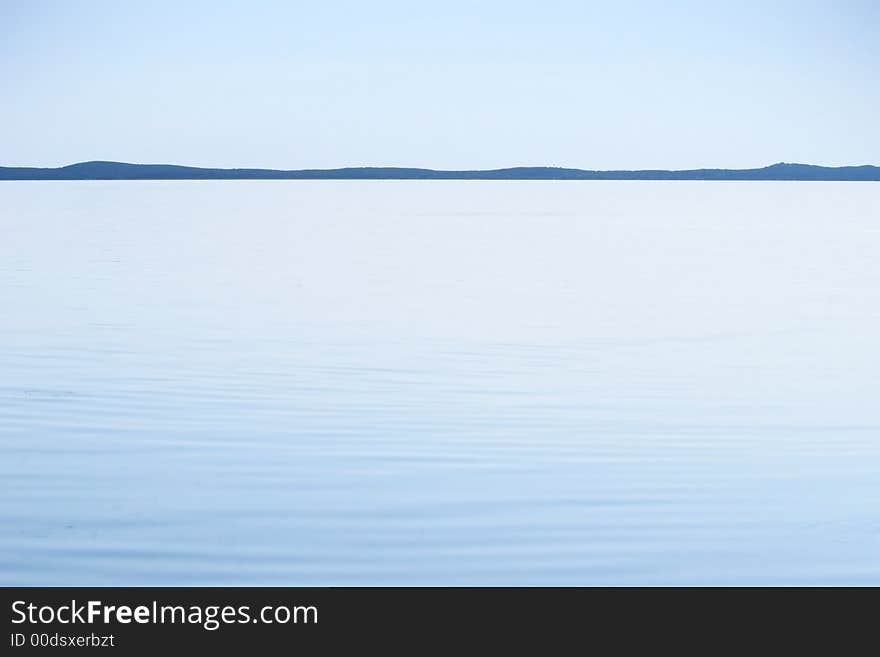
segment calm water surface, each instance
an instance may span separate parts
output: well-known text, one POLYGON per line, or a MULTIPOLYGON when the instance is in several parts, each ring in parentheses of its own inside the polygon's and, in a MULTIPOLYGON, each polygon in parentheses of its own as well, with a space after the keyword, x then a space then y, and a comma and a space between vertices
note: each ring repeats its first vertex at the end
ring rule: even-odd
POLYGON ((4 182, 0 196, 0 584, 126 585, 251 584, 880 584, 880 186, 869 183, 214 181, 210 182, 4 182))

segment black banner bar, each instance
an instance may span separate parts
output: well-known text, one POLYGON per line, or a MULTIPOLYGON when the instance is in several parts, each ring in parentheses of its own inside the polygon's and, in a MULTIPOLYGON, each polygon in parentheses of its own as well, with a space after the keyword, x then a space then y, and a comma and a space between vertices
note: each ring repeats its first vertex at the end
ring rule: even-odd
POLYGON ((710 632, 716 642, 737 643, 749 637, 785 636, 800 637, 833 620, 835 603, 824 598, 799 617, 790 613, 801 605, 784 590, 753 592, 726 590, 672 591, 657 589, 490 588, 2 588, 4 629, 2 654, 12 655, 35 650, 85 649, 124 654, 202 654, 217 650, 245 653, 310 650, 317 654, 335 654, 336 650, 396 648, 415 654, 440 646, 466 655, 475 641, 491 646, 530 646, 543 655, 550 644, 584 648, 611 641, 616 649, 685 645, 710 632))

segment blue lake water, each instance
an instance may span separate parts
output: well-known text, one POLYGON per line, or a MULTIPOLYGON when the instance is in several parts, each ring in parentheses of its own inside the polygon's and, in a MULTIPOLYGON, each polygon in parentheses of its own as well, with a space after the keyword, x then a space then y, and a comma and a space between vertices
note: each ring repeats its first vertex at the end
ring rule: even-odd
POLYGON ((0 193, 0 585, 880 584, 880 186, 868 183, 348 181, 5 182, 0 193))

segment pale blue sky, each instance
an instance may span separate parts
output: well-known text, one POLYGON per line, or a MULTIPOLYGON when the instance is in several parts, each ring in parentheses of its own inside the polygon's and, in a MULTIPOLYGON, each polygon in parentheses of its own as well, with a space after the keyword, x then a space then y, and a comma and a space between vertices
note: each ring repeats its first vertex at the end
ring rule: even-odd
POLYGON ((750 167, 782 160, 835 165, 880 162, 880 3, 872 0, 702 2, 472 1, 415 2, 219 1, 153 0, 149 2, 29 0, 0 0, 0 164, 51 166, 92 159, 227 166, 261 166, 285 168, 384 165, 468 168, 532 165, 620 168, 750 167))

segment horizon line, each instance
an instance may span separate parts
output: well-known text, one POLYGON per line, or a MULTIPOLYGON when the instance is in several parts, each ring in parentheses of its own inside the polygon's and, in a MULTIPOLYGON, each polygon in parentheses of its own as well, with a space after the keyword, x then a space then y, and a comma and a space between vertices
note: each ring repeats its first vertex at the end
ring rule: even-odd
POLYGON ((0 165, 0 169, 62 169, 81 165, 108 164, 131 166, 168 166, 198 169, 286 171, 333 171, 347 169, 413 169, 442 172, 447 171, 496 171, 527 168, 532 169, 538 168, 604 172, 666 171, 676 172, 717 170, 734 171, 749 171, 781 166, 798 166, 830 169, 872 167, 880 167, 880 163, 876 164, 867 163, 835 165, 817 164, 780 160, 768 165, 740 167, 710 166, 700 166, 681 168, 662 168, 658 167, 636 168, 607 168, 595 169, 578 166, 543 164, 501 166, 482 168, 437 168, 421 166, 389 165, 342 165, 332 166, 287 168, 256 166, 216 166, 162 162, 137 162, 122 160, 99 159, 77 161, 55 166, 25 165, 0 165))
POLYGON ((54 167, 20 167, 0 166, 0 180, 77 180, 184 179, 442 179, 479 179, 670 180, 859 180, 880 181, 880 166, 868 164, 835 166, 782 162, 755 168, 630 169, 587 169, 557 166, 520 166, 486 169, 439 169, 391 166, 347 166, 332 168, 311 168, 289 169, 246 167, 211 167, 170 164, 136 163, 105 160, 91 160, 54 167))

